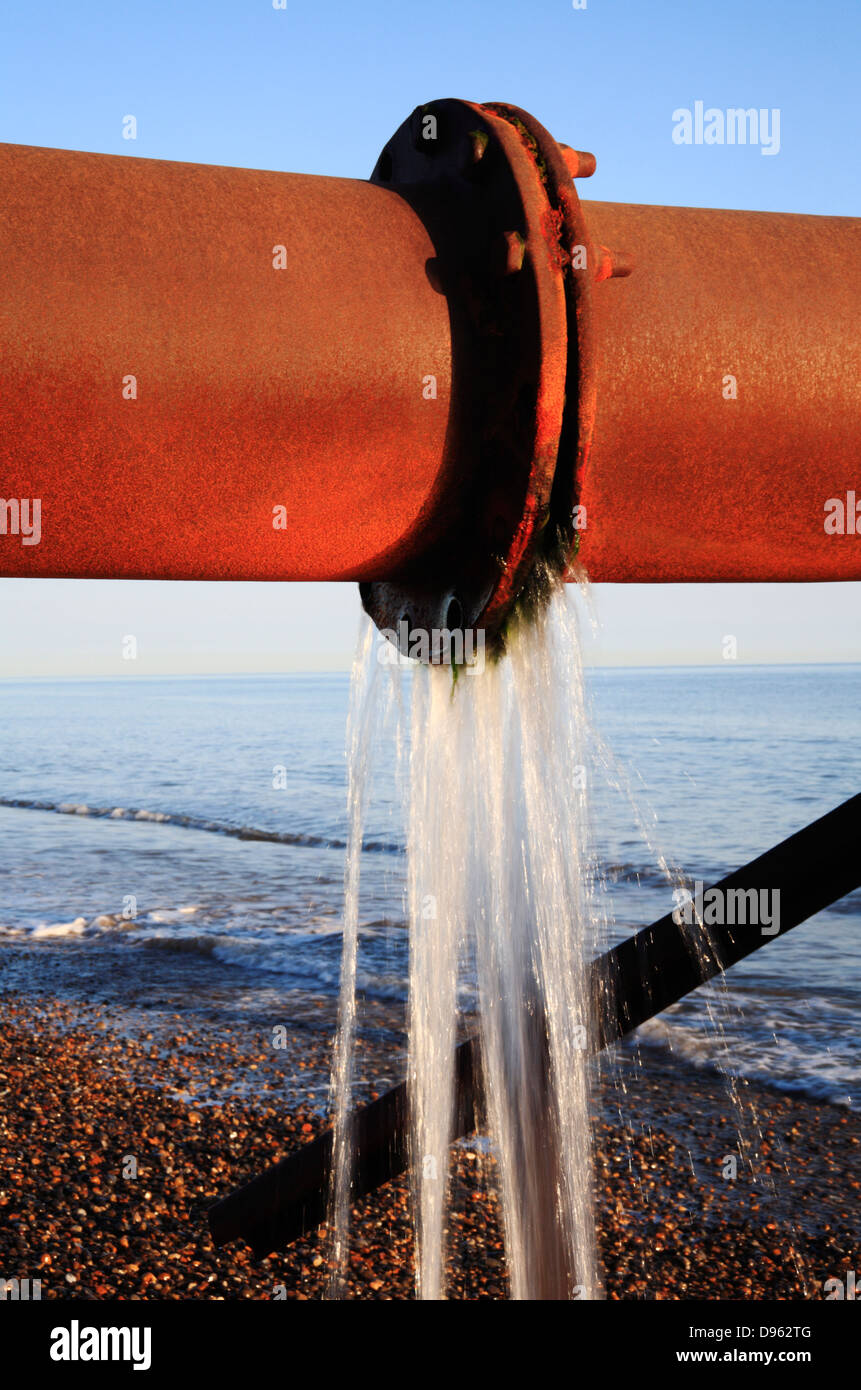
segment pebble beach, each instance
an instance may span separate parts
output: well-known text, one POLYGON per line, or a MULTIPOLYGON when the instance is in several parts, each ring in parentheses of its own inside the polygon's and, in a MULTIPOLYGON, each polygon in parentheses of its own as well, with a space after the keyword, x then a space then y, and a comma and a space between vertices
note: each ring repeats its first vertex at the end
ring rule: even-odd
MULTIPOLYGON (((302 676, 8 682, 0 785, 0 1028, 0 1279, 39 1279, 42 1299, 321 1300, 329 1282, 329 1237, 324 1229, 258 1262, 242 1244, 213 1248, 206 1213, 219 1200, 328 1126, 330 1069, 343 945, 347 675, 302 676), (273 785, 272 768, 290 768, 286 787, 273 785)), ((823 1299, 828 1280, 845 1281, 859 1263, 858 983, 861 973, 861 895, 855 893, 730 970, 723 999, 697 989, 604 1060, 594 1086, 595 1207, 601 1284, 607 1300, 823 1299), (738 1078, 731 1082, 713 1068, 723 1057, 738 1078)), ((637 769, 660 815, 660 846, 695 881, 713 882, 858 789, 857 717, 860 667, 598 671, 590 680, 606 740, 623 762, 637 769)), ((402 911, 406 855, 389 743, 384 741, 365 827, 357 979, 356 1100, 361 1103, 397 1084, 407 1072, 405 1021, 410 937, 402 911)), ((452 1299, 508 1298, 494 1154, 480 1133, 453 1145, 446 1290, 452 1299)), ((615 940, 662 916, 670 904, 667 882, 626 798, 603 793, 596 775, 595 792, 615 940)), ((373 1195, 353 1212, 349 1297, 408 1300, 415 1293, 409 1191, 404 1178, 373 1195)))
MULTIPOLYGON (((156 1009, 135 1029, 109 1009, 85 1001, 61 1001, 13 989, 0 996, 0 1274, 40 1280, 42 1299, 315 1300, 326 1296, 329 1242, 324 1228, 259 1262, 243 1244, 214 1249, 205 1216, 213 1202, 322 1131, 332 1035, 330 1014, 323 1003, 273 1041, 243 1026, 190 1024, 186 1014, 156 1009)), ((734 1098, 724 1077, 645 1052, 621 1054, 596 1086, 595 1156, 600 1266, 607 1299, 822 1299, 825 1281, 857 1267, 860 1121, 850 1110, 746 1084, 734 1098), (725 1178, 726 1158, 740 1153, 736 1179, 725 1178)), ((505 1299, 508 1293, 492 1156, 480 1136, 469 1136, 452 1148, 452 1203, 448 1234, 448 1297, 456 1299, 505 1299)), ((400 1178, 354 1208, 348 1298, 404 1300, 414 1296, 408 1183, 400 1178)), ((359 1100, 372 1098, 404 1070, 403 1040, 376 1027, 359 1035, 359 1100)))

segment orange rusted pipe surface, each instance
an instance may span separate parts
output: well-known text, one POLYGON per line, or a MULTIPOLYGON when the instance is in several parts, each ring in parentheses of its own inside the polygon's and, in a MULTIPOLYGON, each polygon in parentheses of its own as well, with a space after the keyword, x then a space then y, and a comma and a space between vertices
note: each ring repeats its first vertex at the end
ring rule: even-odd
POLYGON ((432 492, 444 460, 451 364, 448 309, 423 272, 435 250, 419 218, 397 194, 366 182, 0 145, 0 179, 5 205, 0 236, 0 496, 41 499, 41 541, 29 547, 10 534, 0 535, 0 566, 6 575, 223 579, 360 579, 385 573, 432 492), (423 378, 435 376, 436 400, 424 399, 423 378))
MULTIPOLYGON (((0 242, 0 493, 8 506, 0 518, 0 574, 83 577, 381 580, 421 571, 425 545, 443 556, 455 481, 478 463, 458 452, 458 430, 470 411, 453 407, 486 367, 458 349, 452 295, 471 293, 461 268, 449 276, 419 199, 373 183, 2 145, 0 167, 5 205, 0 242), (16 535, 10 501, 40 500, 40 543, 16 535)), ((860 222, 855 219, 580 203, 590 242, 591 324, 580 345, 581 416, 594 427, 563 440, 555 473, 577 475, 582 517, 578 558, 597 581, 861 579, 861 522, 849 514, 860 498, 859 425, 860 222), (844 504, 845 526, 824 527, 830 498, 844 504)), ((534 232, 526 221, 489 253, 487 283, 537 263, 534 232)), ((572 316, 541 350, 564 362, 572 316)), ((504 130, 496 107, 474 108, 491 132, 504 130)), ((558 236, 559 214, 548 211, 547 237, 558 236)), ((544 166, 523 137, 538 178, 544 166)), ((592 157, 569 150, 583 170, 592 157)), ((472 420, 475 447, 487 448, 472 420)))
POLYGON ((631 253, 634 273, 600 286, 592 298, 597 349, 595 429, 581 499, 587 514, 579 556, 595 581, 861 580, 861 529, 825 531, 827 501, 861 496, 861 220, 842 218, 585 202, 582 208, 595 240, 631 253))

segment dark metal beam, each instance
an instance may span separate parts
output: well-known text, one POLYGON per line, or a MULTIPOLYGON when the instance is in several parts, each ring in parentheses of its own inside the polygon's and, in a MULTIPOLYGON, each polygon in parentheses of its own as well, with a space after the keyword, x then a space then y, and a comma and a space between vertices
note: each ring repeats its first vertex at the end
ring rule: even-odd
MULTIPOLYGON (((726 900, 731 891, 780 892, 779 930, 765 935, 759 925, 683 925, 669 913, 596 960, 592 965, 595 1012, 591 1044, 595 1052, 618 1040, 708 980, 861 886, 861 795, 857 795, 705 891, 707 905, 716 890, 726 900)), ((290 1243, 326 1219, 333 1136, 329 1130, 218 1203, 209 1213, 210 1230, 217 1246, 242 1237, 260 1258, 290 1243)), ((403 1172, 408 1167, 408 1096, 405 1082, 356 1112, 353 1121, 354 1174, 353 1195, 356 1200, 403 1172)), ((476 1129, 480 1078, 479 1040, 473 1036, 456 1049, 456 1111, 452 1132, 457 1137, 476 1129)))

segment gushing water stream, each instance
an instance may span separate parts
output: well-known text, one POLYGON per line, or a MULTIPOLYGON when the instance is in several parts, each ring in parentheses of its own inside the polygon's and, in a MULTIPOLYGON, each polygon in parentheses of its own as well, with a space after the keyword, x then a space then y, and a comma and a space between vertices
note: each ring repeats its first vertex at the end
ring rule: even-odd
MULTIPOLYGON (((411 1112, 410 1148, 417 1295, 426 1301, 445 1298, 446 1222, 454 1101, 454 1055, 467 985, 480 1027, 486 1131, 496 1160, 509 1282, 514 1299, 600 1298, 596 1261, 590 1116, 589 963, 606 944, 609 920, 604 878, 594 852, 587 791, 596 770, 630 802, 647 843, 651 838, 622 771, 592 731, 587 715, 575 605, 560 583, 543 606, 509 636, 505 656, 479 671, 454 674, 445 666, 417 666, 406 683, 398 665, 380 663, 380 636, 366 619, 354 668, 348 733, 349 809, 340 1018, 332 1077, 335 1134, 331 1224, 334 1238, 330 1295, 342 1296, 346 1272, 350 1194, 350 1116, 362 832, 373 750, 382 733, 395 743, 402 767, 407 831, 407 905, 410 935, 408 1076, 411 1112)), ((670 886, 682 882, 651 846, 670 886)), ((741 1119, 740 1150, 751 1146, 741 1119)), ((711 1026, 720 1039, 720 1017, 714 1013, 711 1026)))
POLYGON ((410 1077, 413 1095, 412 1168, 417 1220, 417 1285, 422 1298, 443 1297, 441 1238, 451 1110, 458 960, 475 960, 488 1126, 499 1165, 508 1270, 513 1298, 529 1299, 595 1295, 586 1043, 587 1019, 584 966, 592 954, 594 923, 590 900, 591 866, 584 862, 585 768, 582 682, 572 610, 563 593, 512 638, 508 655, 476 676, 461 676, 454 688, 445 668, 425 668, 414 678, 411 745, 410 916, 412 939, 410 994, 410 1077))
POLYGON ((373 627, 364 621, 351 677, 351 700, 347 731, 348 796, 348 844, 345 871, 343 942, 341 969, 339 1024, 332 1069, 332 1090, 334 1102, 334 1146, 332 1172, 331 1217, 333 1244, 329 1293, 334 1299, 341 1296, 348 1251, 348 1220, 351 1174, 350 1118, 352 1094, 352 1071, 356 1005, 356 978, 358 945, 360 873, 364 817, 368 797, 374 738, 378 728, 375 698, 379 667, 373 660, 373 627))
MULTIPOLYGON (((531 622, 522 624, 501 661, 453 680, 449 667, 420 666, 412 674, 407 778, 408 911, 411 937, 409 1028, 412 1181, 416 1232, 416 1289, 422 1299, 444 1298, 444 1231, 454 1092, 453 1062, 459 1018, 459 980, 467 969, 476 979, 489 1135, 498 1161, 511 1294, 517 1299, 596 1297, 587 1078, 585 965, 593 953, 597 917, 592 904, 593 866, 585 858, 585 712, 574 612, 561 591, 531 622)), ((350 847, 347 858, 341 1020, 335 1063, 334 1290, 344 1269, 349 1192, 348 1135, 351 1042, 354 1022, 359 848, 372 731, 374 674, 366 630, 354 677, 350 730, 350 847)))

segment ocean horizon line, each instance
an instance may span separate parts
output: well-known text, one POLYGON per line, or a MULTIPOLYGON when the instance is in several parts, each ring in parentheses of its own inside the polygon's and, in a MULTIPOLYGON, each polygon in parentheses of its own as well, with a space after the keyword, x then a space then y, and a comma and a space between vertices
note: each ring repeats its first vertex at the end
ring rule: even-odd
MULTIPOLYGON (((350 664, 342 666, 299 667, 280 670, 258 670, 166 671, 86 674, 74 673, 5 675, 0 671, 0 685, 41 683, 96 684, 149 681, 276 680, 350 675, 350 664)), ((605 672, 724 671, 782 670, 852 668, 861 667, 861 661, 745 661, 736 659, 731 661, 644 663, 585 663, 585 670, 601 674, 605 672)))

